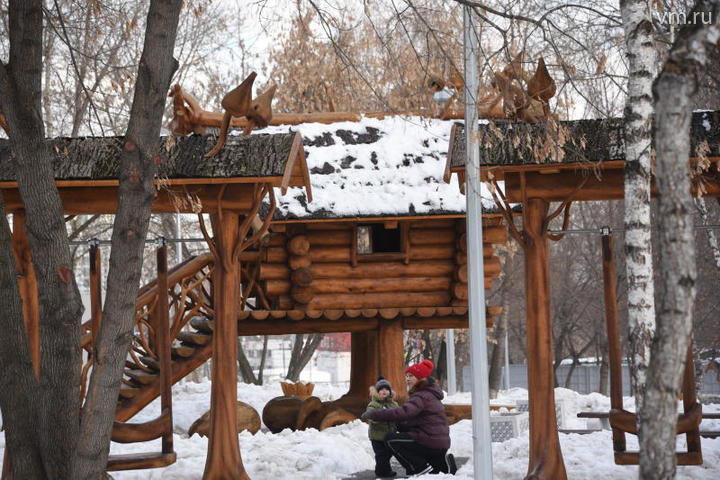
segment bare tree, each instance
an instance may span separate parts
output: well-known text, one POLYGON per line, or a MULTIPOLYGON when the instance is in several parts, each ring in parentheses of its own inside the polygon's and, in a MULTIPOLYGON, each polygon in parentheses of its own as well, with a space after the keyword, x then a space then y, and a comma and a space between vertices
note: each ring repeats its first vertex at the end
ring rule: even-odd
POLYGON ((687 350, 690 343, 693 306, 696 290, 695 237, 693 229, 693 206, 689 168, 691 103, 708 58, 708 51, 716 48, 720 35, 720 0, 698 0, 692 13, 697 20, 702 14, 710 23, 698 21, 688 23, 680 30, 663 68, 652 89, 656 112, 655 143, 657 158, 657 179, 659 198, 658 230, 660 250, 657 329, 652 346, 645 396, 640 413, 640 478, 671 479, 675 477, 675 448, 677 413, 677 403, 687 350))
MULTIPOLYGON (((9 3, 9 61, 0 66, 0 105, 7 121, 15 171, 27 218, 27 231, 38 282, 42 355, 39 378, 35 378, 22 328, 22 316, 18 314, 17 283, 12 281, 10 261, 3 271, 2 294, 9 302, 11 315, 3 316, 1 327, 13 335, 2 335, 2 352, 18 352, 13 356, 2 355, 3 367, 19 373, 16 378, 2 380, 0 399, 7 429, 8 448, 12 453, 12 469, 16 478, 31 479, 62 478, 100 478, 106 468, 110 435, 125 357, 129 344, 133 322, 134 293, 138 285, 145 237, 154 190, 154 156, 169 81, 176 67, 172 54, 181 3, 168 0, 152 0, 148 15, 147 30, 130 121, 122 155, 118 213, 116 217, 104 319, 95 353, 96 365, 82 416, 80 406, 80 325, 82 306, 74 276, 62 208, 46 143, 42 116, 43 32, 43 2, 39 0, 13 1, 9 3)), ((5 222, 2 250, 8 260, 9 241, 5 222)))

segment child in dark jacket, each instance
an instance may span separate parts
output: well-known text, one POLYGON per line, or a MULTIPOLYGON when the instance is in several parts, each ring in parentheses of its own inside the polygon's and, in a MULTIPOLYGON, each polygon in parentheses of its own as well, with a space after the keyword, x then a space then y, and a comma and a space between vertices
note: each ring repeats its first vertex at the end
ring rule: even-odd
MULTIPOLYGON (((369 426, 368 433, 375 455, 376 462, 375 471, 375 476, 383 478, 390 478, 396 475, 390 465, 391 452, 385 443, 384 440, 387 435, 396 431, 396 426, 393 422, 369 420, 369 426)), ((371 401, 368 405, 366 412, 399 407, 392 397, 392 388, 389 382, 383 377, 379 377, 375 385, 370 387, 370 391, 371 401)))

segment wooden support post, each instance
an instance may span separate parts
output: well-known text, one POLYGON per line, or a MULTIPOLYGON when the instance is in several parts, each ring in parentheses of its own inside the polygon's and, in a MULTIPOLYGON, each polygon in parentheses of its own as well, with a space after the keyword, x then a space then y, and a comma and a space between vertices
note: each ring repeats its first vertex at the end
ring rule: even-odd
MULTIPOLYGON (((611 409, 619 411, 623 409, 622 392, 622 355, 620 341, 617 300, 617 281, 616 266, 613 254, 613 243, 611 233, 601 235, 604 300, 609 356, 611 409)), ((625 434, 621 430, 613 428, 613 444, 615 452, 626 452, 626 445, 625 434)))
POLYGON ((96 344, 96 338, 99 332, 101 324, 102 312, 102 257, 100 249, 97 243, 92 243, 89 251, 90 267, 89 283, 90 295, 91 325, 91 331, 93 350, 96 344))
POLYGON ((552 343, 552 325, 550 311, 550 295, 547 230, 544 224, 548 214, 549 205, 547 201, 531 197, 524 205, 525 230, 527 242, 525 249, 527 337, 528 380, 530 425, 530 447, 527 479, 548 480, 565 480, 567 476, 560 447, 556 419, 554 389, 552 343))
POLYGON ((23 307, 23 313, 31 358, 36 376, 40 376, 41 355, 40 348, 40 317, 37 281, 32 261, 32 256, 25 226, 25 216, 24 211, 13 213, 13 246, 16 256, 17 271, 19 276, 18 281, 23 307))
POLYGON ((172 392, 171 394, 172 380, 171 347, 168 290, 167 245, 163 243, 157 250, 156 254, 157 272, 157 287, 158 297, 156 307, 156 349, 160 365, 161 415, 167 415, 169 419, 169 429, 165 431, 162 437, 162 453, 173 453, 173 445, 172 392))
POLYGON ((404 378, 404 345, 403 330, 400 318, 392 320, 380 320, 378 332, 378 350, 379 374, 385 377, 392 385, 394 396, 397 401, 404 401, 407 396, 407 389, 404 378))
POLYGON ((213 295, 215 311, 215 322, 213 344, 210 431, 208 449, 203 480, 250 480, 245 471, 240 454, 237 425, 237 317, 240 264, 232 261, 233 250, 238 241, 239 217, 236 212, 222 211, 222 218, 215 214, 211 215, 212 226, 217 255, 213 277, 213 295))
POLYGON ((336 401, 339 406, 358 416, 363 412, 369 400, 368 395, 369 386, 376 384, 379 369, 378 364, 377 330, 373 331, 351 333, 351 360, 350 387, 348 393, 336 401))
MULTIPOLYGON (((688 346, 682 387, 684 412, 687 413, 697 404, 697 395, 695 381, 695 375, 692 340, 688 346)), ((702 454, 700 433, 698 428, 686 432, 686 436, 687 452, 696 452, 699 456, 702 454)))

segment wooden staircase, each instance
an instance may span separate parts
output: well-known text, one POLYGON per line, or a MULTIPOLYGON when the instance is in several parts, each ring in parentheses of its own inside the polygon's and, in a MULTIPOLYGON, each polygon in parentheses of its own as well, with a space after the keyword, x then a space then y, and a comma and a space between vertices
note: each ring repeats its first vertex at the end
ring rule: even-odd
MULTIPOLYGON (((124 443, 145 442, 156 439, 162 439, 160 451, 109 456, 107 471, 165 467, 177 461, 173 446, 173 431, 171 385, 193 371, 211 356, 213 327, 212 286, 213 256, 209 254, 193 257, 169 271, 167 267, 167 247, 163 245, 157 249, 157 278, 140 289, 137 297, 134 336, 126 361, 111 438, 113 442, 124 443), (157 397, 161 397, 161 414, 156 418, 143 423, 126 423, 129 419, 157 397)), ((81 345, 88 353, 88 359, 82 370, 84 385, 92 365, 93 343, 101 324, 100 253, 96 245, 90 248, 91 320, 84 325, 85 330, 81 345)))
MULTIPOLYGON (((212 354, 213 315, 211 289, 211 275, 213 268, 213 258, 211 253, 191 258, 169 271, 167 280, 170 322, 171 356, 170 367, 172 385, 207 361, 212 354)), ((162 388, 160 371, 161 365, 157 351, 156 330, 158 291, 157 281, 153 281, 140 289, 136 309, 136 326, 135 335, 125 367, 116 414, 116 422, 126 422, 161 394, 162 388)))

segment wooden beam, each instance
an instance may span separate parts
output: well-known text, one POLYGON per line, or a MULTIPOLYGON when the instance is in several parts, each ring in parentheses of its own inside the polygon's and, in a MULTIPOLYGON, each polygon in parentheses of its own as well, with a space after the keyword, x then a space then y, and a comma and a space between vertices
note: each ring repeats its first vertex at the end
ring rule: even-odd
MULTIPOLYGON (((596 172, 585 167, 579 167, 574 171, 565 170, 555 174, 541 174, 537 172, 525 172, 527 198, 541 198, 549 202, 565 200, 587 176, 589 177, 581 190, 575 193, 573 199, 579 201, 593 201, 622 199, 624 195, 624 171, 620 169, 602 169, 596 172)), ((514 203, 522 202, 519 173, 505 173, 505 191, 509 202, 514 203)), ((706 181, 703 185, 706 191, 705 196, 720 197, 720 184, 715 180, 703 177, 706 181)), ((657 194, 653 181, 652 194, 657 194)))
POLYGON ((525 246, 525 280, 526 292, 528 384, 530 422, 530 440, 529 463, 526 479, 541 480, 566 480, 567 476, 559 442, 555 409, 552 345, 552 324, 550 310, 550 294, 548 244, 548 239, 544 224, 549 208, 548 201, 531 197, 525 205, 525 232, 529 240, 525 246))
POLYGON ((162 454, 169 454, 173 452, 173 436, 172 387, 171 344, 170 332, 169 303, 168 294, 169 290, 168 279, 167 245, 161 245, 156 251, 157 281, 157 290, 158 294, 154 318, 156 331, 157 344, 156 348, 160 365, 161 412, 168 417, 168 424, 162 434, 162 454))
MULTIPOLYGON (((617 299, 617 279, 616 266, 614 257, 612 235, 601 235, 604 300, 609 352, 610 386, 611 409, 623 410, 622 392, 622 356, 620 340, 617 299)), ((625 434, 617 428, 612 429, 614 452, 622 452, 626 450, 625 434)))
MULTIPOLYGON (((151 208, 154 213, 193 213, 198 206, 203 212, 212 213, 217 211, 222 185, 214 184, 210 185, 198 185, 175 189, 160 188, 151 208)), ((115 214, 117 207, 117 187, 103 187, 83 186, 81 187, 66 187, 58 188, 65 214, 115 214)), ((225 189, 220 202, 223 209, 241 212, 249 210, 252 205, 253 184, 228 184, 225 189)), ((3 189, 7 212, 14 213, 24 208, 18 189, 3 189)))
POLYGON ((37 281, 32 260, 32 255, 26 229, 26 219, 24 210, 14 212, 13 219, 13 234, 12 239, 16 260, 17 270, 19 275, 18 284, 22 301, 24 322, 26 330, 31 360, 36 377, 40 377, 41 360, 40 337, 40 312, 37 281))
POLYGON ((407 395, 407 388, 404 379, 404 347, 403 326, 400 319, 380 321, 378 332, 378 346, 379 375, 383 376, 389 381, 392 386, 396 401, 402 401, 406 399, 407 395))

